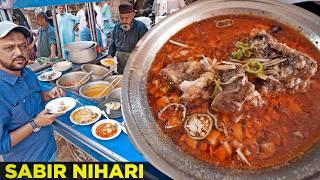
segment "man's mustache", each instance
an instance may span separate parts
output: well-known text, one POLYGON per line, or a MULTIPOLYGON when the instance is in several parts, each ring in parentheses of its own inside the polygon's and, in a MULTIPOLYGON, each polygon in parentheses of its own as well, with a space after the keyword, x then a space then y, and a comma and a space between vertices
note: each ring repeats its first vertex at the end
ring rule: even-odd
POLYGON ((25 61, 27 59, 25 57, 21 56, 17 57, 14 59, 14 61, 23 60, 25 61))

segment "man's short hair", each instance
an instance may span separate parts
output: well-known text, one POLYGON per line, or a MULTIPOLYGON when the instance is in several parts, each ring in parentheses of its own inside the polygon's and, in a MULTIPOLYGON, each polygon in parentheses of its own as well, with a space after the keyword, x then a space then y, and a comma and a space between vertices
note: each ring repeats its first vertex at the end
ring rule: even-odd
POLYGON ((48 21, 48 17, 46 13, 44 12, 40 12, 36 15, 39 17, 40 17, 44 18, 47 23, 48 21))
POLYGON ((120 4, 119 7, 119 13, 130 13, 134 12, 134 8, 132 3, 122 3, 124 4, 120 4))
MULTIPOLYGON (((87 9, 85 12, 86 21, 89 22, 89 13, 87 9)), ((93 11, 94 17, 98 16, 97 15, 97 13, 94 9, 93 11)))

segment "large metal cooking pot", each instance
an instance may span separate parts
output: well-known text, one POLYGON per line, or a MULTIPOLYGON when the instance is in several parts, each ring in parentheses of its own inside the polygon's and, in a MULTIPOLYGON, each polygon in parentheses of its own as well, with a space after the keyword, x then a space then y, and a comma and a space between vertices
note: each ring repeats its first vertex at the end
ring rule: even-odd
POLYGON ((169 38, 180 30, 194 22, 214 16, 232 14, 242 14, 259 16, 269 18, 290 26, 304 34, 307 37, 320 49, 320 18, 313 14, 295 6, 282 4, 278 1, 266 0, 245 1, 225 0, 203 0, 195 3, 163 20, 144 36, 130 56, 124 75, 123 80, 121 96, 123 114, 128 126, 128 132, 132 141, 148 161, 166 174, 175 179, 237 179, 300 179, 309 177, 320 171, 320 143, 317 144, 309 151, 300 158, 284 166, 257 170, 238 170, 219 167, 205 163, 181 151, 162 131, 157 125, 147 102, 146 83, 148 76, 148 72, 157 53, 164 44, 169 38))
POLYGON ((97 50, 96 52, 97 43, 92 41, 77 41, 66 45, 64 48, 69 52, 69 59, 74 63, 81 64, 90 62, 96 59, 97 57, 97 50))

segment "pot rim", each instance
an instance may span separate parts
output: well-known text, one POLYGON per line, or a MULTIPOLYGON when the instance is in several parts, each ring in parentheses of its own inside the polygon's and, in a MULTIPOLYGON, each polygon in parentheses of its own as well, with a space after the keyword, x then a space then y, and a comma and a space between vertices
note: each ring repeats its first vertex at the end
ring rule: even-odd
POLYGON ((91 50, 96 48, 97 46, 97 42, 91 41, 75 41, 77 42, 73 42, 64 46, 64 49, 68 51, 69 52, 80 52, 86 50, 91 50), (84 48, 77 49, 73 49, 76 47, 71 47, 69 46, 74 46, 76 44, 82 43, 84 42, 88 42, 92 43, 92 45, 88 47, 84 48))
MULTIPOLYGON (((107 73, 109 73, 110 70, 106 68, 104 66, 98 65, 97 64, 82 64, 81 67, 80 67, 83 72, 90 73, 85 70, 85 68, 86 66, 92 66, 92 67, 97 68, 97 69, 100 68, 102 70, 106 71, 106 73, 103 75, 102 76, 99 76, 93 73, 91 74, 91 76, 101 77, 101 78, 104 78, 111 74, 111 73, 110 74, 107 74, 107 73), (106 76, 105 74, 107 74, 106 76)), ((95 72, 95 70, 92 71, 95 72)))

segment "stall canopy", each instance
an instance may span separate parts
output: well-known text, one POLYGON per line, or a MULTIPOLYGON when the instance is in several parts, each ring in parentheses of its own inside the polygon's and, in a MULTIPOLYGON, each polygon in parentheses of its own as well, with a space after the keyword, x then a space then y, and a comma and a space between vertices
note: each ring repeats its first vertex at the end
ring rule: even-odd
POLYGON ((98 2, 103 0, 0 0, 0 8, 8 9, 23 8, 37 7, 50 6, 62 5, 69 4, 75 4, 93 2, 98 2))

